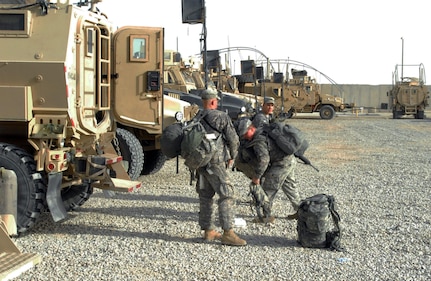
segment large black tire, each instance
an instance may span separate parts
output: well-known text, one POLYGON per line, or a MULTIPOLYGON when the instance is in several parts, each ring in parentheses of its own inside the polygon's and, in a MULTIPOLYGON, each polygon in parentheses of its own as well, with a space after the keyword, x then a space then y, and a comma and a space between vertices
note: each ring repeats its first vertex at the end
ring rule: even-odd
POLYGON ((425 115, 423 110, 419 110, 415 116, 416 119, 424 119, 424 117, 425 115))
POLYGON ((36 164, 32 155, 17 147, 4 143, 0 143, 0 166, 15 172, 17 179, 18 194, 17 201, 18 208, 16 222, 17 220, 17 231, 21 233, 26 231, 33 226, 43 210, 46 198, 46 178, 44 178, 42 174, 36 171, 36 164))
POLYGON ((145 160, 142 171, 141 175, 145 175, 154 174, 160 170, 163 166, 167 159, 167 157, 160 151, 162 150, 154 150, 150 151, 146 151, 145 154, 145 160))
POLYGON ((138 139, 130 132, 124 129, 117 128, 116 132, 116 136, 118 140, 119 144, 120 151, 124 161, 128 162, 127 172, 132 180, 136 180, 141 174, 142 169, 144 164, 144 155, 142 146, 138 139))
POLYGON ((325 105, 320 108, 320 117, 323 119, 328 120, 332 119, 335 115, 335 111, 333 107, 329 105, 325 105))
POLYGON ((393 110, 393 119, 400 119, 402 117, 403 113, 402 111, 398 111, 394 109, 393 110))
POLYGON ((93 192, 93 189, 90 183, 84 183, 80 185, 74 185, 70 187, 62 189, 61 194, 62 198, 66 211, 70 211, 74 210, 78 207, 82 206, 89 198, 93 192))

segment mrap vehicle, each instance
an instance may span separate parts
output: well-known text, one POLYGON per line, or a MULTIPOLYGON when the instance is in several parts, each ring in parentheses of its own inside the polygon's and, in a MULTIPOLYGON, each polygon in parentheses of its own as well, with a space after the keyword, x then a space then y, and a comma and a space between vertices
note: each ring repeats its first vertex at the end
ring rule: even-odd
MULTIPOLYGON (((160 139, 163 128, 192 114, 193 107, 187 102, 163 95, 163 64, 164 28, 135 26, 116 28, 96 7, 97 1, 83 1, 73 4, 68 1, 22 1, 0 0, 0 167, 14 171, 17 177, 16 204, 11 207, 0 206, 0 213, 13 213, 16 209, 16 223, 18 232, 24 232, 33 226, 40 213, 47 208, 55 221, 60 221, 67 217, 67 212, 81 205, 89 198, 94 188, 102 188, 107 195, 112 195, 112 191, 131 191, 140 186, 142 182, 134 180, 142 174, 154 172, 164 163, 165 158, 160 149, 160 139)), ((6 191, 0 188, 0 198, 6 191)))
POLYGON ((392 75, 392 88, 388 93, 390 108, 392 107, 393 119, 398 119, 405 115, 413 115, 415 119, 424 119, 425 115, 424 113, 425 109, 429 104, 429 92, 427 87, 425 84, 425 69, 422 63, 418 65, 396 65, 395 70, 392 75), (418 72, 418 77, 410 77, 404 76, 404 67, 411 69, 417 68, 418 72))
POLYGON ((265 79, 263 77, 263 67, 256 67, 253 60, 241 61, 242 67, 242 74, 237 76, 239 83, 238 87, 241 92, 250 93, 258 92, 257 95, 273 97, 276 103, 274 113, 276 117, 283 118, 291 118, 298 113, 308 113, 319 112, 320 118, 328 120, 333 119, 337 112, 342 112, 345 108, 344 99, 341 97, 322 93, 319 85, 314 78, 310 77, 306 70, 301 70, 291 69, 292 78, 284 77, 284 73, 278 72, 272 73, 272 77, 265 79), (255 79, 260 76, 263 79, 255 79))

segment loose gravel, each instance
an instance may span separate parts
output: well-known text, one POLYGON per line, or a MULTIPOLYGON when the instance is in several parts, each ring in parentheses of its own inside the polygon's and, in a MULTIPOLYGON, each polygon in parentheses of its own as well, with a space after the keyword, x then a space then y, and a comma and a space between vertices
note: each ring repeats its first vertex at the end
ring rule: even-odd
POLYGON ((252 224, 254 213, 248 203, 248 180, 239 172, 231 172, 231 178, 237 192, 237 217, 245 220, 248 226, 234 229, 249 244, 244 247, 223 246, 218 242, 209 243, 202 240, 198 222, 198 199, 194 186, 189 185, 189 175, 180 159, 177 174, 175 159, 168 161, 159 173, 142 177, 143 187, 138 191, 126 194, 121 193, 112 198, 106 198, 100 190, 96 190, 90 199, 64 222, 54 223, 48 213, 44 213, 32 229, 14 240, 23 252, 35 252, 41 254, 42 262, 20 276, 15 280, 317 280, 431 280, 431 190, 431 120, 407 118, 394 120, 387 114, 340 114, 332 120, 322 120, 316 115, 300 115, 288 121, 308 135, 310 147, 306 154, 320 172, 298 163, 297 176, 301 196, 305 198, 320 193, 332 194, 335 198, 341 219, 342 235, 341 243, 346 252, 304 248, 297 243, 296 221, 287 221, 286 216, 292 212, 289 202, 281 191, 278 195, 273 206, 277 220, 272 225, 252 224))

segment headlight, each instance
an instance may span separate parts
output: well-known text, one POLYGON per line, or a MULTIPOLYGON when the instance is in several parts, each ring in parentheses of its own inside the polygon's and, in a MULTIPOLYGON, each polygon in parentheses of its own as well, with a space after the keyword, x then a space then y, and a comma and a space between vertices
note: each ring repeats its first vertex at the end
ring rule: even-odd
POLYGON ((242 113, 245 113, 246 111, 246 107, 244 106, 242 106, 240 110, 241 110, 242 113))
POLYGON ((181 121, 184 117, 183 113, 180 111, 179 111, 175 113, 175 117, 176 121, 181 121))

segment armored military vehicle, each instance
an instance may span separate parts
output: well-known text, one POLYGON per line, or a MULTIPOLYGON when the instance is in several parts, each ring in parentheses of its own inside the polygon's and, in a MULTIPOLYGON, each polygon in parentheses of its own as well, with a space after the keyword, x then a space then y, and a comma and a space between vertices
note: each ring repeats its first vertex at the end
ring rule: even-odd
POLYGON ((429 92, 427 87, 425 84, 425 70, 423 64, 417 65, 396 65, 392 77, 392 89, 387 94, 389 98, 389 103, 391 107, 393 115, 393 119, 398 119, 405 115, 413 115, 415 119, 424 119, 425 114, 424 113, 425 109, 429 104, 429 92), (404 77, 403 73, 404 67, 413 68, 417 68, 418 72, 418 77, 404 77), (401 69, 401 78, 399 72, 401 69))
POLYGON ((131 191, 141 186, 141 181, 135 181, 140 175, 156 171, 163 165, 165 158, 160 149, 160 139, 163 128, 192 114, 190 104, 163 94, 163 60, 164 32, 163 28, 133 26, 117 28, 96 7, 97 1, 26 1, 0 0, 0 166, 14 171, 17 176, 17 210, 16 223, 20 233, 32 227, 41 212, 47 207, 55 221, 60 221, 67 217, 67 212, 81 205, 89 198, 94 188, 101 188, 105 191, 131 191))
POLYGON ((219 110, 227 112, 232 119, 235 120, 244 115, 250 112, 254 112, 254 109, 249 97, 239 95, 225 92, 218 90, 211 79, 205 84, 203 71, 199 68, 195 68, 192 63, 187 64, 181 57, 180 53, 172 50, 165 50, 164 53, 165 60, 164 83, 165 94, 172 96, 178 95, 180 99, 202 107, 202 103, 200 99, 200 94, 203 90, 208 89, 218 91, 220 99, 218 106, 219 110))
POLYGON ((280 72, 274 72, 271 78, 267 79, 258 74, 264 70, 258 71, 260 69, 255 67, 253 59, 240 62, 245 65, 241 69, 248 69, 249 71, 237 76, 239 83, 238 87, 240 92, 251 93, 256 93, 260 96, 267 96, 274 97, 276 101, 276 106, 274 112, 275 116, 281 118, 290 118, 297 113, 308 113, 319 112, 321 119, 332 119, 336 113, 344 110, 345 106, 343 98, 327 94, 321 93, 320 86, 315 80, 309 76, 306 70, 301 70, 291 69, 291 73, 292 77, 285 79, 284 74, 280 72))

